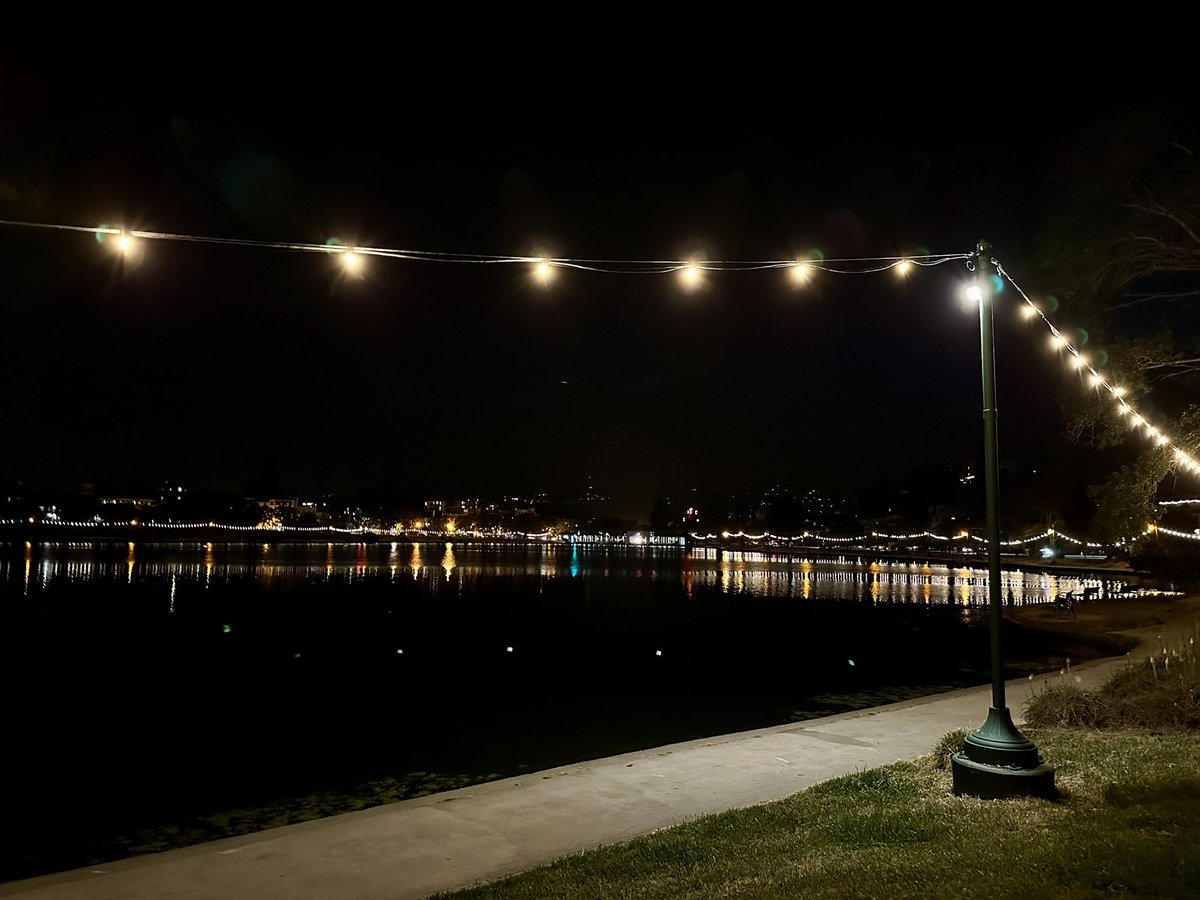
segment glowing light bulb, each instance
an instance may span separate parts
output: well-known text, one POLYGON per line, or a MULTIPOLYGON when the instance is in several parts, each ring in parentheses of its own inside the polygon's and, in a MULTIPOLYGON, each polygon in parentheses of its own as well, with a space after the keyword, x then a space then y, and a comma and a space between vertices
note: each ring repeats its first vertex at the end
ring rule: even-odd
POLYGON ((700 268, 693 262, 689 262, 685 266, 678 270, 680 279, 684 287, 689 290, 693 290, 700 285, 702 278, 700 268))
POLYGON ((352 274, 359 274, 362 269, 362 255, 351 248, 342 252, 341 255, 343 265, 348 272, 352 274))
POLYGON ((1126 393, 1126 388, 1118 386, 1111 388, 1112 392, 1115 396, 1119 398, 1123 397, 1126 393))
POLYGON ((1020 309, 1024 318, 1032 318, 1038 314, 1038 309, 1031 304, 1028 304, 1020 309))
POLYGON ((907 260, 902 260, 894 265, 897 274, 902 277, 907 276, 911 270, 912 264, 907 260))
POLYGON ((974 303, 980 303, 983 297, 982 290, 976 285, 970 285, 965 290, 965 295, 968 300, 974 303))
POLYGON ((1066 345, 1066 340, 1061 335, 1056 333, 1051 335, 1051 343, 1054 348, 1059 349, 1066 345))
POLYGON ((132 252, 135 246, 135 240, 129 235, 125 233, 121 233, 117 238, 116 243, 117 249, 123 254, 128 255, 132 252))
POLYGON ((534 267, 534 277, 537 282, 544 285, 549 284, 553 279, 555 273, 553 268, 549 261, 542 259, 537 262, 534 267))
POLYGON ((807 281, 811 274, 811 266, 806 263, 797 263, 790 267, 790 274, 792 282, 796 284, 801 284, 807 281))
POLYGON ((1073 367, 1077 369, 1085 365, 1086 361, 1086 357, 1077 354, 1072 356, 1070 363, 1073 367))
POLYGON ((1089 378, 1089 382, 1090 386, 1094 387, 1098 387, 1102 383, 1103 379, 1098 373, 1092 372, 1089 378))

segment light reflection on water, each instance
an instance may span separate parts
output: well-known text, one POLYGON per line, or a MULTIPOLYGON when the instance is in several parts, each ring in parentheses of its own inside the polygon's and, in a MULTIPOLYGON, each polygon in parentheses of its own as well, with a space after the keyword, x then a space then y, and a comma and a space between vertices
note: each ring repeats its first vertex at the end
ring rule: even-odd
MULTIPOLYGON (((0 589, 20 585, 25 595, 58 581, 158 581, 173 585, 177 579, 205 584, 228 577, 253 577, 274 583, 292 580, 353 583, 369 576, 412 577, 433 594, 449 584, 459 591, 481 576, 538 576, 543 578, 638 579, 678 582, 689 598, 698 587, 730 594, 807 599, 851 599, 882 603, 954 604, 969 607, 988 603, 988 577, 985 569, 857 555, 814 557, 778 552, 638 547, 479 543, 412 543, 406 552, 399 544, 129 544, 123 553, 108 545, 85 541, 23 546, 0 544, 0 589)), ((1082 577, 1049 569, 1032 572, 1002 570, 1002 596, 1016 605, 1052 602, 1061 592, 1097 588, 1103 594, 1126 583, 1118 577, 1082 577)))
MULTIPOLYGON (((108 829, 108 810, 152 824, 246 806, 265 796, 284 798, 416 772, 529 773, 578 761, 776 724, 985 681, 990 670, 988 637, 978 612, 986 597, 986 575, 978 569, 850 556, 808 557, 783 552, 399 541, 368 544, 83 543, 0 544, 0 607, 7 619, 0 675, 17 689, 6 697, 9 767, 24 774, 5 796, 16 821, 32 821, 34 811, 78 808, 78 783, 99 798, 86 805, 108 829)), ((1051 571, 1004 575, 1016 603, 1033 603, 1092 583, 1051 571)))

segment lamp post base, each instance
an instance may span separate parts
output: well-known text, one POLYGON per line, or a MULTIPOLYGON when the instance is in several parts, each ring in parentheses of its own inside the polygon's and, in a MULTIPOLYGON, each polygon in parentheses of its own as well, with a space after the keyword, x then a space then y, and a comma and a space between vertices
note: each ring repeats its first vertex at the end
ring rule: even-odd
POLYGON ((987 719, 979 729, 966 737, 962 751, 952 756, 953 794, 975 796, 985 799, 997 799, 1020 796, 1034 796, 1052 800, 1057 794, 1054 781, 1054 767, 1043 761, 1035 745, 1022 735, 1013 723, 1008 708, 990 707, 987 719))

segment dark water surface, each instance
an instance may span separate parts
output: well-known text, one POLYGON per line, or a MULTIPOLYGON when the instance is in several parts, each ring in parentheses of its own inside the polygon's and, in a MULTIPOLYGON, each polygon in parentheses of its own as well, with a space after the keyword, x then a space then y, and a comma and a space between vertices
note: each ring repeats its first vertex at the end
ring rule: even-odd
MULTIPOLYGON (((64 544, 0 546, 0 673, 4 686, 6 832, 0 878, 77 865, 118 852, 101 838, 194 816, 420 772, 476 781, 674 741, 740 730, 988 680, 985 571, 855 558, 817 559, 792 554, 646 548, 487 544, 64 544)), ((1020 605, 1101 582, 1006 572, 1004 589, 1020 605)), ((1087 648, 1035 646, 1014 631, 1006 659, 1087 652, 1087 648)))

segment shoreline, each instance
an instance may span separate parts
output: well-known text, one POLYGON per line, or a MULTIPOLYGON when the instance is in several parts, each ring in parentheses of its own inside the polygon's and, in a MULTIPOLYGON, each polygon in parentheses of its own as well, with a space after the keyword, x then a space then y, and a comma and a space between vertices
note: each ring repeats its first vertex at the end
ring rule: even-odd
MULTIPOLYGON (((153 525, 80 531, 74 528, 41 525, 31 528, 24 526, 0 526, 0 546, 15 550, 37 546, 85 544, 120 546, 131 544, 176 545, 212 544, 227 547, 245 546, 332 545, 354 546, 399 544, 442 545, 447 544, 525 546, 561 549, 577 546, 600 547, 645 553, 696 549, 717 550, 723 553, 758 553, 785 557, 790 562, 808 559, 834 560, 848 558, 987 570, 987 559, 980 556, 931 552, 927 554, 865 547, 816 545, 810 546, 787 546, 699 542, 682 545, 629 544, 622 542, 577 544, 573 542, 526 537, 483 536, 460 534, 433 535, 420 533, 394 535, 322 530, 306 534, 245 527, 232 536, 228 530, 203 527, 183 529, 153 525)), ((1123 561, 1063 561, 1069 558, 1038 560, 1013 555, 1001 557, 1001 568, 1028 573, 1121 578, 1132 582, 1140 589, 1154 589, 1146 582, 1162 583, 1149 572, 1135 569, 1123 561)))

